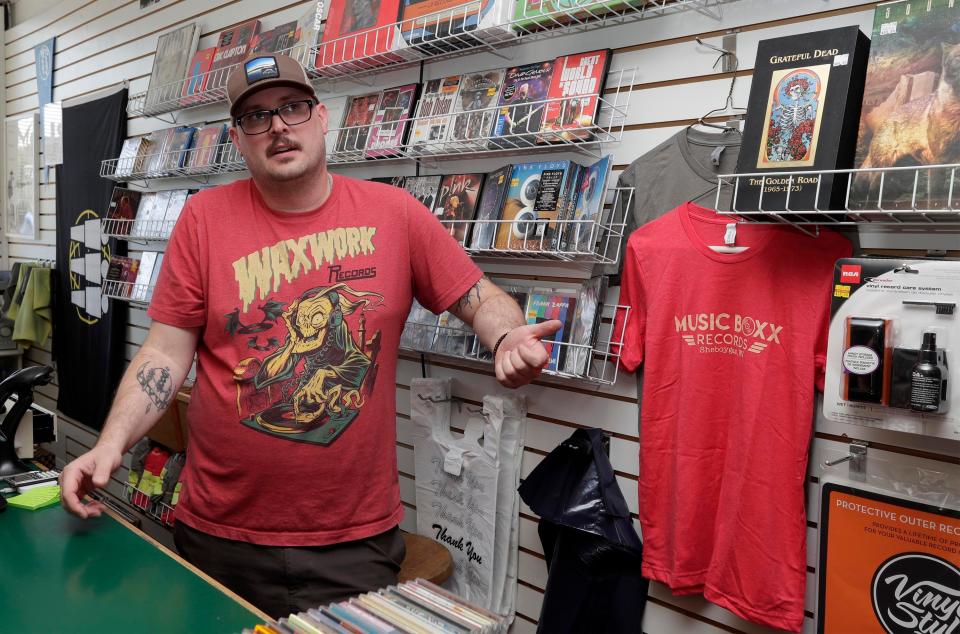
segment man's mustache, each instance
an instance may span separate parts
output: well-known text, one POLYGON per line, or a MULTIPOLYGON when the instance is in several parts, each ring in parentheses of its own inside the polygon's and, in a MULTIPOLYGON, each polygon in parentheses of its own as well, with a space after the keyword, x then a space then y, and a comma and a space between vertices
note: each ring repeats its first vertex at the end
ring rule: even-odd
POLYGON ((295 150, 301 150, 301 145, 286 137, 282 137, 271 142, 267 149, 267 154, 270 155, 276 154, 280 149, 295 150))

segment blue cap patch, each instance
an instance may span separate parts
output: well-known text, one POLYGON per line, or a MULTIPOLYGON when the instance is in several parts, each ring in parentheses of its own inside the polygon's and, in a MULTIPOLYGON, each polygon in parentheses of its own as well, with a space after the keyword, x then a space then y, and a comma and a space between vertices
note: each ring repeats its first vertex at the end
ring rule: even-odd
POLYGON ((258 57, 247 61, 244 65, 244 70, 247 80, 248 85, 267 79, 279 77, 280 73, 275 57, 258 57))

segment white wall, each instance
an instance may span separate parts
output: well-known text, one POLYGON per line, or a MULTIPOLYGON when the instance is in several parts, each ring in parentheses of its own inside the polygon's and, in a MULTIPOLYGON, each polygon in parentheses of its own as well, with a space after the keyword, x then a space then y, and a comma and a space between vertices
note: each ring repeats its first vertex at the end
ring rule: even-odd
MULTIPOLYGON (((627 126, 622 143, 611 147, 618 171, 709 109, 722 103, 729 81, 712 68, 716 53, 699 48, 693 40, 699 34, 718 46, 725 29, 739 29, 738 46, 742 71, 734 101, 745 103, 758 40, 856 23, 869 34, 874 2, 859 0, 739 0, 723 5, 723 20, 690 12, 545 40, 509 50, 510 62, 487 52, 426 65, 424 77, 539 60, 564 53, 608 46, 616 50, 612 68, 638 68, 627 126)), ((55 8, 6 32, 5 103, 9 117, 37 109, 32 46, 56 34, 55 101, 83 95, 128 78, 133 93, 146 88, 157 36, 176 25, 196 19, 202 26, 201 46, 211 46, 220 29, 256 16, 268 27, 305 10, 304 0, 276 0, 267 9, 261 0, 166 0, 143 11, 132 0, 63 0, 55 8)), ((623 374, 615 387, 599 389, 578 383, 544 380, 523 389, 529 405, 524 474, 578 426, 598 426, 612 433, 611 457, 628 503, 636 519, 638 459, 637 403, 634 377, 623 374)), ((817 421, 810 480, 807 631, 814 631, 817 566, 817 484, 821 460, 842 455, 851 437, 882 444, 882 450, 871 450, 870 466, 879 472, 892 465, 921 467, 945 472, 954 480, 960 479, 960 445, 945 441, 822 421, 817 421)), ((674 598, 663 586, 652 584, 644 629, 648 634, 744 632, 767 632, 695 597, 674 598)), ((540 607, 547 574, 532 512, 525 507, 521 512, 520 579, 517 632, 533 632, 540 607)), ((408 513, 403 526, 411 530, 415 524, 412 450, 409 417, 409 384, 420 372, 419 358, 404 353, 397 369, 397 422, 401 491, 408 513)), ((54 257, 55 194, 52 182, 41 187, 40 243, 15 240, 3 248, 13 261, 54 257)), ((428 375, 453 378, 455 395, 476 402, 498 387, 487 368, 468 367, 449 360, 431 360, 428 375)), ((546 280, 566 281, 583 275, 572 267, 528 267, 484 265, 491 270, 540 275, 546 280)), ((64 423, 65 437, 57 446, 63 458, 75 457, 96 440, 92 434, 64 423)), ((126 334, 129 358, 143 341, 150 323, 143 309, 133 308, 126 334)), ((358 177, 413 174, 412 164, 394 163, 338 170, 358 177)), ((487 170, 511 160, 503 158, 449 161, 437 167, 443 172, 487 170)), ((223 105, 182 112, 177 121, 187 123, 225 118, 223 105)), ((129 120, 130 135, 139 135, 170 124, 149 117, 129 120)), ((416 80, 417 69, 407 69, 376 78, 378 87, 416 80)), ((364 92, 365 86, 342 83, 329 96, 332 108, 343 102, 339 95, 364 92)), ((30 363, 50 363, 50 342, 29 353, 30 363)), ((54 408, 58 387, 53 383, 37 401, 54 408)), ((893 248, 905 249, 916 243, 909 236, 892 238, 893 248)), ((111 488, 117 492, 125 474, 119 473, 111 488)), ((846 466, 832 470, 844 476, 846 466)))
POLYGON ((46 12, 56 5, 59 0, 14 0, 11 4, 11 11, 12 13, 10 26, 15 26, 28 21, 46 12))

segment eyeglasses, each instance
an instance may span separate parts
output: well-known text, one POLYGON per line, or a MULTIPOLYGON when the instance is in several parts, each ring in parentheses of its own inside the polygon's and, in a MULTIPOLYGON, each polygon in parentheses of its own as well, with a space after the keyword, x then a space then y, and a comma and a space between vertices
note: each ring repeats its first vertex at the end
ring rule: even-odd
POLYGON ((237 117, 236 122, 245 134, 252 135, 265 133, 271 128, 274 115, 278 115, 285 124, 292 126, 304 123, 310 119, 312 115, 313 105, 317 103, 313 98, 287 103, 274 109, 253 111, 237 117))

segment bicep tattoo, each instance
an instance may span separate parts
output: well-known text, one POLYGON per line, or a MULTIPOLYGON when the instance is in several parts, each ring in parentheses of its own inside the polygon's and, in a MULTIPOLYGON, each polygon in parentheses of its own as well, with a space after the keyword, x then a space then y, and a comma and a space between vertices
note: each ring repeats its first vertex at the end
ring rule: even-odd
POLYGON ((148 367, 150 362, 144 362, 137 370, 137 380, 149 400, 146 407, 145 414, 150 413, 152 405, 156 407, 162 413, 169 405, 172 395, 172 376, 168 367, 148 367))
POLYGON ((455 304, 455 308, 457 312, 462 312, 472 306, 479 306, 480 302, 480 292, 483 285, 490 280, 485 276, 484 276, 463 295, 459 298, 455 304))

